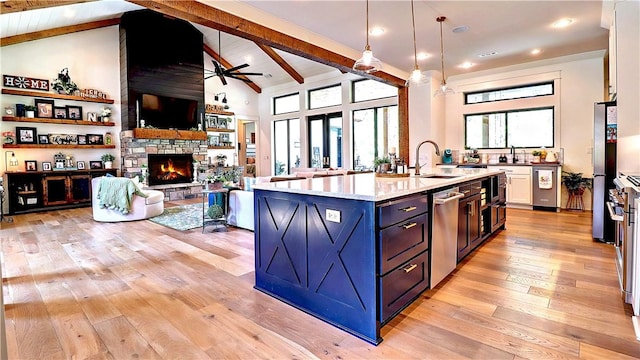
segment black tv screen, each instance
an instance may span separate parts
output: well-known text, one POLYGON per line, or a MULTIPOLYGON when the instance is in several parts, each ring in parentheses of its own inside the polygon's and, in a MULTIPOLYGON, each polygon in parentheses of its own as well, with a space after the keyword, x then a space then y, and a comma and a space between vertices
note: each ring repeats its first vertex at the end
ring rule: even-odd
POLYGON ((145 126, 152 126, 161 129, 173 129, 186 130, 197 127, 198 122, 197 117, 198 103, 196 100, 192 100, 148 94, 142 94, 140 101, 140 120, 144 120, 145 126))

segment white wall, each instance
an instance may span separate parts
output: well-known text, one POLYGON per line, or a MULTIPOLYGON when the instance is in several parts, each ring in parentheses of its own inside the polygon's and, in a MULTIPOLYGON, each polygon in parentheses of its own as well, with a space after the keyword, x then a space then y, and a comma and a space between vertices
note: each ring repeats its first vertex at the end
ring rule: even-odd
MULTIPOLYGON (((117 25, 110 27, 64 35, 7 46, 1 48, 1 73, 6 74, 52 80, 56 78, 59 71, 67 67, 72 80, 81 88, 91 88, 105 92, 109 98, 114 99, 115 103, 108 106, 113 110, 112 119, 118 124, 114 127, 74 126, 69 125, 16 122, 2 122, 1 131, 15 131, 15 127, 36 127, 39 134, 53 133, 100 134, 107 132, 114 134, 116 149, 14 149, 20 165, 20 170, 24 170, 24 160, 36 160, 40 171, 42 161, 53 162, 53 155, 58 152, 74 155, 75 160, 99 160, 103 153, 108 152, 117 156, 114 166, 119 166, 119 144, 118 135, 120 131, 120 84, 119 61, 119 34, 117 25)), ((88 111, 99 112, 105 104, 59 100, 55 99, 55 106, 75 105, 82 106, 84 120, 88 111)), ((2 95, 1 106, 4 115, 4 108, 8 106, 15 108, 15 103, 34 104, 34 97, 2 95)), ((4 158, 1 162, 3 174, 5 170, 4 158)))

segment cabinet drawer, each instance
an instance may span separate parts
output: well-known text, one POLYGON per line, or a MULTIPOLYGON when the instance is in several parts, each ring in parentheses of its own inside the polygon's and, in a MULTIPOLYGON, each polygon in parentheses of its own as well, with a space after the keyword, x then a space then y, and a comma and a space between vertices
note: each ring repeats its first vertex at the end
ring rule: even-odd
POLYGON ((425 213, 379 231, 380 233, 380 255, 379 274, 385 274, 394 268, 407 261, 428 248, 428 217, 425 213))
POLYGON ((423 213, 428 211, 428 199, 427 195, 421 195, 390 202, 379 206, 377 213, 378 213, 378 223, 380 228, 384 228, 391 225, 405 220, 409 218, 423 213))
POLYGON ((379 278, 380 286, 380 311, 381 321, 385 322, 408 304, 428 287, 429 283, 429 252, 425 251, 404 264, 395 270, 384 276, 379 278))

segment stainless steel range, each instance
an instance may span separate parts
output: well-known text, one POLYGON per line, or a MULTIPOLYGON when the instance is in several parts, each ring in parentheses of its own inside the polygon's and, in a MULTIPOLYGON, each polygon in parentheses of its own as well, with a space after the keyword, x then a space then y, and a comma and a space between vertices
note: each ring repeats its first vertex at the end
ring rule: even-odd
POLYGON ((614 244, 616 248, 617 261, 616 262, 619 280, 623 297, 626 303, 633 303, 633 283, 639 275, 636 275, 634 270, 634 244, 637 239, 633 239, 638 216, 638 210, 634 201, 640 197, 640 176, 620 174, 614 181, 616 188, 609 191, 609 201, 607 205, 611 219, 615 221, 615 231, 614 244))

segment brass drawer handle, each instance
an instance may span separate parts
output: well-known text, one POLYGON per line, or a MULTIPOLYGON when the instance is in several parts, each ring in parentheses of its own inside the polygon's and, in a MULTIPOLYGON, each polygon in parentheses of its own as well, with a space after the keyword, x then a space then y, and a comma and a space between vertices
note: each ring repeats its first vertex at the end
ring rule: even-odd
POLYGON ((412 264, 407 267, 402 269, 403 270, 406 272, 404 273, 408 273, 415 269, 417 266, 417 264, 412 264))
POLYGON ((408 229, 409 229, 417 225, 417 223, 415 222, 407 224, 401 225, 401 228, 402 226, 405 230, 408 229))
POLYGON ((413 206, 409 206, 411 207, 401 208, 398 210, 401 211, 408 212, 413 211, 417 209, 417 207, 413 206))

